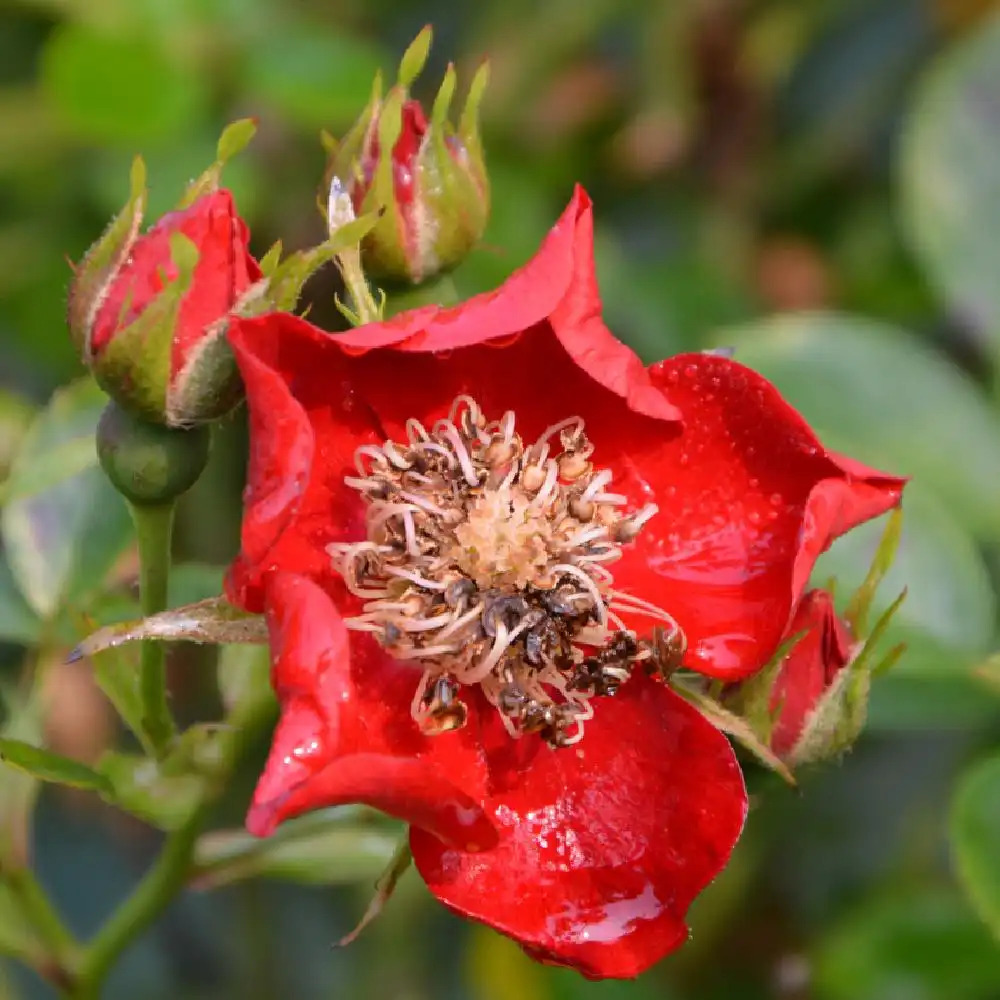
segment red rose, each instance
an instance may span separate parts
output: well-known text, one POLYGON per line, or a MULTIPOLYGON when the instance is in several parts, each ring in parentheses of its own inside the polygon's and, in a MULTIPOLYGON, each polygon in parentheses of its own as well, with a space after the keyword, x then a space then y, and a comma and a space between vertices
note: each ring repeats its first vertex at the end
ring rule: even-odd
POLYGON ((226 339, 223 321, 246 290, 262 277, 258 264, 248 251, 248 229, 236 212, 229 190, 219 189, 203 195, 187 208, 164 215, 146 234, 136 237, 140 216, 117 248, 109 267, 92 269, 90 256, 80 264, 71 294, 70 322, 85 359, 104 389, 124 406, 154 422, 176 427, 201 422, 223 415, 239 400, 242 388, 226 339), (178 259, 177 233, 188 239, 198 254, 188 274, 178 259))
POLYGON ((695 353, 646 367, 603 326, 593 270, 591 202, 580 189, 536 256, 496 291, 449 310, 427 307, 346 334, 330 335, 287 313, 234 321, 229 335, 247 386, 251 425, 251 457, 240 555, 230 570, 227 593, 246 608, 267 611, 282 718, 247 821, 252 832, 267 835, 281 820, 317 806, 361 801, 409 821, 416 866, 442 903, 514 937, 535 956, 599 977, 635 975, 684 942, 687 905, 725 864, 744 822, 746 799, 740 772, 725 738, 656 677, 679 664, 730 681, 749 675, 766 662, 784 632, 816 557, 833 537, 897 503, 903 483, 827 452, 803 420, 762 377, 727 359, 695 353))

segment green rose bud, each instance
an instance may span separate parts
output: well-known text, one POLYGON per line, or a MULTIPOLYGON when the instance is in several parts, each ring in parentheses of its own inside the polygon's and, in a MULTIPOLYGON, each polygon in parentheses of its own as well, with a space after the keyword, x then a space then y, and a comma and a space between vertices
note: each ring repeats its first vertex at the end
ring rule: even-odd
MULTIPOLYGON (((424 67, 431 41, 431 28, 422 31, 401 60, 398 83, 384 99, 377 79, 372 98, 358 122, 341 142, 326 137, 330 154, 326 181, 331 203, 346 193, 357 214, 381 210, 381 218, 361 244, 362 258, 366 271, 374 279, 418 284, 457 265, 482 236, 489 215, 489 189, 479 132, 479 108, 489 73, 484 63, 475 74, 456 128, 448 118, 457 83, 454 67, 449 66, 428 118, 421 104, 409 96, 409 87, 424 67)), ((331 232, 338 226, 337 212, 327 210, 331 232)))

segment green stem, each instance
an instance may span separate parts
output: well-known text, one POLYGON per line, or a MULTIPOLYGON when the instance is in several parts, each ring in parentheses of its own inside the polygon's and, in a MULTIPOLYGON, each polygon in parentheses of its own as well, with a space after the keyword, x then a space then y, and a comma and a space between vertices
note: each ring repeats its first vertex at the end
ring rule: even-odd
POLYGON ((76 1000, 97 1000, 101 985, 116 959, 166 908, 186 881, 195 846, 208 814, 210 803, 205 800, 194 810, 184 825, 169 835, 158 858, 128 899, 117 909, 89 945, 78 972, 76 993, 71 994, 76 1000))
POLYGON ((4 882, 17 900, 19 911, 30 925, 39 941, 45 948, 45 952, 32 962, 40 974, 58 987, 64 986, 72 980, 72 971, 78 951, 78 944, 64 924, 32 872, 27 868, 18 868, 5 873, 4 882))
POLYGON ((208 776, 200 800, 183 825, 167 837, 160 855, 132 893, 112 915, 86 948, 84 956, 78 967, 75 991, 68 994, 75 1000, 98 1000, 102 983, 118 957, 167 907, 189 879, 194 869, 194 858, 197 842, 215 801, 227 787, 229 778, 254 733, 272 718, 274 703, 269 688, 234 709, 225 730, 219 735, 219 762, 208 776))
MULTIPOLYGON (((155 614, 167 609, 172 530, 175 505, 173 500, 158 504, 128 503, 136 531, 140 564, 140 600, 143 617, 155 614)), ((176 732, 167 699, 165 652, 164 643, 154 640, 144 640, 141 647, 140 674, 140 694, 143 707, 143 726, 157 755, 163 758, 176 732)))
POLYGON ((354 317, 359 325, 378 322, 382 319, 382 312, 373 295, 363 270, 359 247, 353 247, 338 254, 337 263, 353 306, 354 317))

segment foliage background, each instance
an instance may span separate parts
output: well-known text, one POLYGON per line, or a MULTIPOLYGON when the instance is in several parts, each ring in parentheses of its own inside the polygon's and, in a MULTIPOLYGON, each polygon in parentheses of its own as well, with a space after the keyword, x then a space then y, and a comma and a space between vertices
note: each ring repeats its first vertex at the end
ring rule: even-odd
MULTIPOLYGON (((1000 780, 995 755, 1000 725, 995 649, 1000 495, 1000 253, 1000 20, 987 0, 513 0, 460 5, 444 0, 0 0, 0 479, 38 405, 81 370, 63 326, 67 259, 77 259, 124 200, 130 157, 142 151, 151 169, 151 218, 170 207, 185 183, 210 161, 221 125, 245 114, 260 118, 259 138, 226 172, 260 254, 279 236, 291 250, 322 238, 313 196, 323 168, 318 129, 342 132, 364 104, 375 68, 389 70, 423 23, 436 25, 427 94, 452 56, 466 74, 487 53, 494 72, 484 111, 495 211, 484 243, 455 275, 463 294, 491 287, 528 256, 580 180, 597 202, 600 277, 610 326, 646 357, 734 344, 739 359, 767 373, 834 446, 887 469, 912 474, 901 555, 883 596, 911 588, 897 627, 911 651, 876 688, 868 734, 844 763, 813 774, 795 794, 753 773, 754 811, 732 866, 696 906, 691 944, 635 983, 595 984, 532 964, 500 936, 449 917, 410 874, 385 915, 348 951, 330 948, 362 911, 385 849, 376 831, 341 862, 321 850, 296 862, 297 882, 260 880, 182 897, 114 974, 108 997, 330 997, 610 1000, 996 1000, 1000 995, 1000 951, 977 910, 1000 925, 1000 780), (956 839, 971 904, 955 878, 956 839), (951 820, 956 781, 969 783, 951 820)), ((128 614, 134 569, 125 519, 96 478, 3 509, 0 572, 0 687, 15 691, 26 663, 43 676, 44 706, 37 721, 51 747, 93 763, 116 738, 116 723, 86 664, 61 664, 85 613, 104 619, 128 614)), ((39 874, 78 933, 89 935, 154 855, 159 835, 82 793, 45 789, 33 836, 39 874)), ((178 600, 212 592, 236 543, 245 431, 239 414, 219 430, 211 467, 181 510, 179 556, 195 562, 178 581, 178 600)), ((208 656, 181 647, 170 660, 174 707, 187 721, 219 717, 208 656)), ((87 467, 95 398, 78 389, 51 434, 36 425, 29 446, 87 467)), ((878 534, 877 526, 834 548, 818 574, 857 584, 878 534)), ((0 997, 47 997, 46 987, 13 966, 0 966, 0 997)), ((230 794, 221 819, 238 826, 267 733, 230 794)), ((317 316, 331 317, 330 276, 310 287, 317 316)), ((0 827, 13 799, 10 772, 0 771, 0 827)), ((0 940, 17 932, 0 906, 0 940)))

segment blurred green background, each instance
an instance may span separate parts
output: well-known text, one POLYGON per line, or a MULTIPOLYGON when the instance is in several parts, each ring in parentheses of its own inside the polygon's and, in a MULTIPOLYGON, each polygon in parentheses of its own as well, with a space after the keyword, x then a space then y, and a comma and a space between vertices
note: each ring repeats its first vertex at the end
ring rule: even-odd
MULTIPOLYGON (((148 159, 154 218, 210 160, 222 125, 244 115, 259 118, 258 139, 225 172, 261 255, 278 236, 292 250, 323 238, 313 194, 324 169, 317 131, 343 132, 363 106, 376 68, 391 72, 408 41, 429 21, 437 33, 423 93, 431 96, 449 58, 467 78, 483 55, 493 64, 483 121, 495 211, 483 244, 455 274, 463 294, 490 288, 531 253, 580 180, 596 201, 599 273, 609 326, 647 358, 723 345, 772 378, 834 448, 910 476, 902 551, 882 598, 910 589, 890 639, 907 638, 911 649, 891 675, 877 683, 868 734, 843 763, 811 774, 794 794, 750 768, 753 812, 731 867, 695 906, 690 945, 636 982, 596 984, 533 964, 502 937, 450 917, 409 874, 383 917, 346 951, 330 947, 362 913, 389 839, 379 824, 339 862, 322 842, 281 870, 290 880, 243 881, 214 893, 188 892, 127 955, 111 980, 108 997, 326 998, 524 1000, 994 1000, 1000 995, 1000 894, 1000 672, 988 656, 996 648, 1000 523, 1000 18, 987 0, 431 0, 0 0, 0 479, 39 406, 81 370, 63 325, 69 269, 124 201, 132 155, 148 159)), ((36 450, 54 447, 44 421, 69 412, 82 457, 69 507, 10 502, 3 512, 0 572, 0 686, 14 690, 25 664, 47 672, 40 730, 54 750, 93 763, 116 738, 116 723, 85 664, 61 665, 84 613, 107 620, 129 613, 134 572, 124 515, 88 464, 96 396, 84 388, 62 396, 27 441, 36 450)), ((88 936, 156 854, 156 832, 80 793, 44 790, 33 840, 40 875, 76 932, 88 936)), ((219 428, 211 467, 182 508, 177 551, 193 563, 176 581, 178 601, 213 593, 237 542, 244 432, 240 413, 219 428)), ((219 718, 208 653, 179 647, 170 659, 174 708, 186 720, 219 718)), ((861 579, 880 527, 855 533, 823 558, 817 579, 839 575, 843 594, 861 579)), ((232 788, 221 818, 237 826, 267 742, 263 732, 255 758, 232 788)), ((23 970, 0 964, 0 999, 51 995, 23 970)), ((309 286, 317 316, 332 316, 329 274, 309 286)), ((18 930, 0 906, 0 941, 18 930)))

